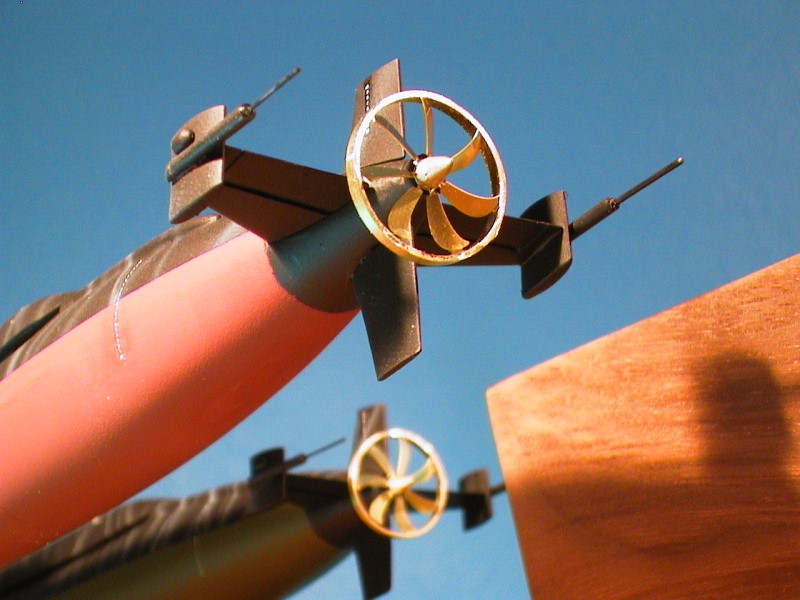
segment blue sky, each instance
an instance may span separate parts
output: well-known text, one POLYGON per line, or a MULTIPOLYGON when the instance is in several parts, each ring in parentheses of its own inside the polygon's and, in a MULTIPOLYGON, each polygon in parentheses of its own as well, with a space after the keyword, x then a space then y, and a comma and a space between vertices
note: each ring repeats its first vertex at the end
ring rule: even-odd
MULTIPOLYGON (((483 123, 501 152, 509 178, 509 213, 515 215, 552 190, 567 189, 573 218, 604 197, 618 194, 680 154, 687 164, 627 204, 615 217, 575 242, 573 268, 555 288, 528 302, 519 297, 519 273, 511 268, 421 270, 423 354, 389 381, 376 383, 360 317, 301 375, 225 438, 147 491, 147 495, 183 495, 246 477, 248 456, 266 447, 284 445, 289 454, 307 452, 352 431, 355 410, 373 402, 388 402, 391 423, 417 431, 436 445, 454 480, 473 467, 488 466, 495 481, 501 478, 484 397, 486 388, 514 373, 798 252, 800 235, 800 5, 792 2, 514 2, 491 7, 489 3, 63 2, 0 0, 0 205, 6 223, 0 235, 0 319, 40 296, 79 287, 167 227, 168 186, 163 176, 171 136, 188 118, 211 105, 249 102, 297 64, 304 73, 261 108, 258 119, 234 139, 237 147, 342 173, 356 83, 395 56, 401 58, 405 87, 437 91, 463 105, 483 123)), ((426 539, 394 544, 394 598, 525 598, 528 591, 507 498, 499 497, 494 520, 473 533, 461 533, 459 516, 448 516, 426 539)), ((357 597, 360 593, 354 560, 348 560, 296 597, 357 597)), ((350 452, 342 446, 315 459, 310 469, 343 468, 350 452)))

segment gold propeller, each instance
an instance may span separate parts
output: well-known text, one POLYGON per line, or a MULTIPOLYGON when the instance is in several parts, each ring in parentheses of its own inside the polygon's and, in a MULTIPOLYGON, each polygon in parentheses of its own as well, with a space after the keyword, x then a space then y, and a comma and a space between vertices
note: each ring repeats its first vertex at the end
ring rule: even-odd
POLYGON ((372 233, 394 252, 423 264, 450 264, 469 257, 487 245, 497 234, 505 211, 506 195, 505 173, 495 146, 482 126, 465 110, 447 98, 430 92, 408 91, 389 96, 366 115, 351 137, 348 147, 346 166, 350 190, 360 216, 372 233), (360 165, 361 148, 371 125, 380 126, 402 147, 410 162, 407 168, 382 164, 360 165), (421 104, 424 127, 424 153, 417 153, 401 131, 380 113, 387 107, 398 102, 413 102, 421 104), (434 108, 457 122, 471 137, 461 149, 451 156, 435 155, 434 108), (470 166, 479 154, 483 155, 493 192, 491 196, 476 195, 447 180, 452 174, 470 166), (380 180, 393 178, 409 186, 391 206, 384 224, 365 189, 371 187, 374 195, 378 195, 380 180), (443 203, 443 197, 456 210, 471 218, 487 220, 485 233, 481 239, 473 241, 464 238, 453 225, 443 203), (427 252, 415 246, 414 215, 417 204, 424 198, 428 226, 432 239, 444 253, 427 252))
POLYGON ((412 432, 396 428, 373 435, 366 439, 355 452, 348 468, 348 487, 355 510, 365 523, 377 533, 396 538, 413 538, 424 534, 435 526, 447 504, 448 482, 444 468, 432 445, 412 432), (414 454, 421 454, 424 463, 410 474, 408 469, 414 461, 414 454), (422 493, 414 488, 431 481, 435 482, 435 491, 422 493), (396 464, 392 463, 386 448, 391 441, 396 447, 396 464))

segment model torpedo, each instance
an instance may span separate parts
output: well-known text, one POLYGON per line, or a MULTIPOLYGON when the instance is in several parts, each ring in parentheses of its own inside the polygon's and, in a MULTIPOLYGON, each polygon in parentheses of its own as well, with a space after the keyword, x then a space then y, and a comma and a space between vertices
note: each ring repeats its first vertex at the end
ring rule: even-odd
POLYGON ((572 241, 618 208, 622 201, 682 163, 679 158, 618 198, 606 199, 570 224, 563 190, 542 198, 517 218, 506 215, 507 180, 499 152, 487 131, 468 111, 446 97, 427 91, 402 91, 398 61, 378 69, 357 88, 353 127, 346 151, 344 176, 229 147, 226 140, 254 118, 259 101, 227 113, 224 106, 211 107, 188 121, 175 135, 166 174, 171 186, 169 214, 173 227, 136 251, 81 290, 47 297, 21 309, 0 329, 0 565, 14 561, 134 495, 211 444, 292 380, 361 311, 379 380, 386 378, 421 352, 416 269, 418 265, 519 265, 524 298, 534 297, 555 283, 572 263, 572 241), (461 141, 440 133, 454 129, 461 141))
POLYGON ((281 447, 265 451, 251 458, 251 476, 247 481, 218 488, 186 498, 141 500, 118 508, 96 518, 53 543, 0 570, 0 595, 7 600, 56 596, 60 598, 194 598, 278 598, 286 595, 326 572, 350 552, 355 552, 365 599, 381 595, 391 588, 391 539, 418 537, 431 529, 446 508, 462 508, 464 529, 472 529, 492 517, 492 496, 505 488, 501 486, 490 487, 486 470, 473 471, 460 479, 458 491, 449 491, 446 472, 432 445, 411 431, 387 427, 383 404, 361 410, 357 417, 352 460, 347 471, 296 473, 290 471, 328 447, 287 460, 281 447))

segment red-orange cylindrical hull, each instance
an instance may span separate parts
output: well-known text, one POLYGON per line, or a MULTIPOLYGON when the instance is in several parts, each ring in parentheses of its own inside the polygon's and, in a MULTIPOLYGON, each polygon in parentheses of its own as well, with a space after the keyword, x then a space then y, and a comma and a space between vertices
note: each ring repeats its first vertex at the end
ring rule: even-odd
POLYGON ((301 371, 343 328, 357 312, 328 313, 309 308, 280 287, 270 266, 263 240, 248 232, 179 266, 106 307, 18 367, 0 383, 0 565, 10 563, 116 505, 173 470, 236 425, 301 371))

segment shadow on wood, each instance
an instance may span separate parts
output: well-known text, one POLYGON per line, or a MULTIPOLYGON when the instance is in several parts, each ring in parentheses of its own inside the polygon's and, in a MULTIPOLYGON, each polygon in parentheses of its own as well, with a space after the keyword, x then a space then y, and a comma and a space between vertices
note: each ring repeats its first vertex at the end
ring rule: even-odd
POLYGON ((496 385, 488 391, 490 417, 511 501, 531 592, 537 600, 553 598, 800 598, 800 294, 800 255, 790 259, 554 359, 496 385))

